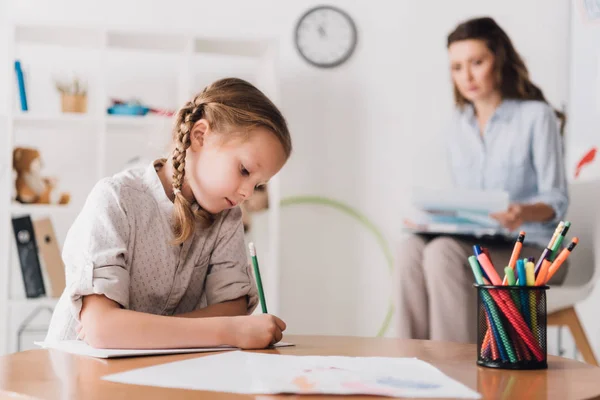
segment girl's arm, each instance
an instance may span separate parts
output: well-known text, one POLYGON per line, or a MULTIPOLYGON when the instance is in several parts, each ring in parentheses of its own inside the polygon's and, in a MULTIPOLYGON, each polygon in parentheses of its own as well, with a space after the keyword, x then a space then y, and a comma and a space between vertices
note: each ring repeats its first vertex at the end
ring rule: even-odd
POLYGON ((177 315, 177 317, 190 318, 201 318, 225 316, 239 316, 247 314, 248 305, 247 296, 244 296, 237 299, 207 306, 207 307, 190 312, 177 315))
POLYGON ((102 295, 88 295, 83 298, 83 306, 80 314, 82 327, 86 342, 97 348, 114 348, 133 349, 209 347, 228 345, 247 349, 256 348, 265 348, 281 340, 285 324, 280 318, 265 314, 255 316, 193 318, 186 318, 155 315, 123 309, 115 302, 102 295))

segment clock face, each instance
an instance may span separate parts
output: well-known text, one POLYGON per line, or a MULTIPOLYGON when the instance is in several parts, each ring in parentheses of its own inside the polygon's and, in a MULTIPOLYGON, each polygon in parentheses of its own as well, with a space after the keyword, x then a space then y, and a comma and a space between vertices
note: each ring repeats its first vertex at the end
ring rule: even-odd
POLYGON ((337 66, 346 61, 352 54, 356 46, 357 36, 355 24, 348 14, 337 8, 329 6, 319 6, 308 11, 301 17, 296 27, 295 36, 295 42, 297 50, 304 59, 311 64, 318 67, 329 68, 337 66))

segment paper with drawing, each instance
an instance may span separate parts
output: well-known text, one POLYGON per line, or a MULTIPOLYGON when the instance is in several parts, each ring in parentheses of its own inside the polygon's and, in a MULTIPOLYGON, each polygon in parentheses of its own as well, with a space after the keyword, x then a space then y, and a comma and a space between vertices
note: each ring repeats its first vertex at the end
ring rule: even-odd
POLYGON ((249 394, 273 394, 280 393, 319 394, 365 394, 385 396, 426 397, 480 398, 479 394, 460 383, 448 377, 436 368, 426 362, 413 358, 351 357, 296 356, 242 352, 231 352, 222 354, 195 358, 126 372, 107 376, 102 379, 116 382, 141 385, 249 394))

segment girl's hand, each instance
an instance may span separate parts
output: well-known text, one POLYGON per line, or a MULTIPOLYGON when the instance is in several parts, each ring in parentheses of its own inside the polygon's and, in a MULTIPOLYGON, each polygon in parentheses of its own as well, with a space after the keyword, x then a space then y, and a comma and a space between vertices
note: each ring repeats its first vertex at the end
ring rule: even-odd
POLYGON ((499 222, 503 226, 509 230, 513 231, 520 227, 525 221, 524 218, 523 206, 520 204, 511 204, 506 212, 502 212, 494 213, 490 214, 490 218, 491 217, 499 222))
POLYGON ((286 324, 280 318, 267 314, 260 315, 231 317, 234 324, 232 328, 233 338, 233 345, 242 349, 262 349, 279 342, 282 338, 282 333, 286 328, 286 324))

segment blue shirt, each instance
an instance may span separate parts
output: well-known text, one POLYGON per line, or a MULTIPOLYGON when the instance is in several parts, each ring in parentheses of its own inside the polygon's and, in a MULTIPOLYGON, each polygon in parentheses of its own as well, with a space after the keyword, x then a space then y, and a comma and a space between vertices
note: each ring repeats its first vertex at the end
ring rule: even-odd
POLYGON ((555 210, 555 219, 542 223, 525 223, 520 229, 526 231, 526 242, 538 244, 543 247, 547 246, 557 224, 565 216, 568 205, 568 195, 564 163, 562 138, 559 133, 558 122, 552 108, 546 103, 539 101, 504 100, 498 107, 487 123, 482 136, 472 105, 465 106, 462 110, 457 110, 447 136, 447 147, 455 186, 467 189, 492 190, 503 190, 507 192, 512 203, 546 203, 555 210))

